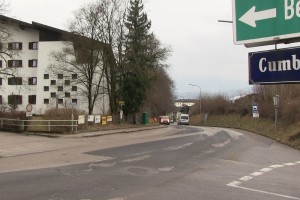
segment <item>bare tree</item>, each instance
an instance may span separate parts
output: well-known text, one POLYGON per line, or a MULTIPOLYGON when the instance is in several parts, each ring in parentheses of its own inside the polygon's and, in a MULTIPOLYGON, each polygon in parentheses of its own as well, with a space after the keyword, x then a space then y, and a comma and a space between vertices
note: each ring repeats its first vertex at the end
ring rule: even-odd
POLYGON ((155 75, 156 79, 155 80, 152 84, 147 94, 147 96, 146 100, 144 104, 144 110, 149 112, 151 116, 154 116, 165 115, 171 112, 173 112, 174 108, 174 100, 175 96, 173 92, 175 87, 174 88, 174 83, 173 81, 168 74, 165 68, 157 68, 155 71, 155 75))
POLYGON ((52 56, 56 62, 50 68, 52 72, 59 73, 61 70, 68 73, 74 73, 78 74, 78 83, 84 86, 80 93, 83 96, 88 100, 89 113, 92 113, 94 105, 97 99, 108 95, 109 99, 110 111, 114 114, 117 110, 117 103, 118 95, 117 88, 119 72, 118 66, 122 64, 122 43, 124 31, 123 19, 125 11, 125 1, 117 0, 100 0, 96 2, 87 4, 75 12, 74 18, 70 23, 68 28, 71 33, 66 35, 66 40, 74 42, 74 50, 71 48, 64 49, 64 51, 55 53, 52 56))
POLYGON ((107 81, 107 86, 106 90, 109 97, 110 109, 112 113, 116 113, 117 111, 118 100, 120 100, 119 91, 120 87, 118 87, 121 73, 124 63, 124 47, 125 35, 126 31, 124 21, 127 5, 128 2, 123 0, 102 0, 96 2, 95 7, 96 7, 100 17, 97 27, 99 31, 98 40, 103 42, 109 46, 107 50, 112 51, 109 55, 114 55, 107 58, 104 63, 104 69, 105 77, 107 81))
POLYGON ((53 52, 52 57, 54 61, 49 67, 50 73, 55 74, 61 73, 68 74, 77 74, 76 84, 78 85, 78 94, 87 100, 88 104, 88 113, 92 115, 96 100, 104 96, 104 89, 105 85, 103 65, 105 57, 108 51, 105 50, 105 44, 97 40, 98 39, 99 31, 97 28, 100 18, 99 13, 93 4, 88 4, 81 8, 77 12, 76 10, 74 18, 69 25, 70 34, 66 34, 66 40, 73 42, 60 52, 53 52))
POLYGON ((18 54, 18 51, 14 51, 9 49, 8 47, 8 43, 11 39, 12 38, 12 34, 8 28, 8 26, 7 26, 10 22, 10 18, 5 16, 4 15, 8 14, 10 6, 7 0, 0 0, 0 59, 2 60, 4 67, 0 68, 0 75, 5 78, 8 76, 16 76, 17 71, 15 68, 9 67, 8 68, 7 61, 10 59, 14 56, 18 54))

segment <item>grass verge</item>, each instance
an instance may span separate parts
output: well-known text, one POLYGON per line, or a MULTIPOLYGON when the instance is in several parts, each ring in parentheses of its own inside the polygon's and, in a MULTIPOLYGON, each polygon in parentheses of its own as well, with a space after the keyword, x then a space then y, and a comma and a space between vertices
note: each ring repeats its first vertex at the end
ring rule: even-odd
POLYGON ((300 149, 300 124, 298 123, 286 125, 282 121, 278 121, 277 125, 277 129, 275 132, 275 121, 268 120, 261 118, 254 118, 250 116, 246 116, 240 117, 240 115, 234 114, 230 114, 228 115, 214 115, 208 116, 206 123, 204 123, 204 119, 199 116, 191 116, 190 123, 192 125, 196 125, 216 127, 234 128, 249 131, 261 135, 268 137, 277 141, 284 144, 288 145, 297 149, 300 149))

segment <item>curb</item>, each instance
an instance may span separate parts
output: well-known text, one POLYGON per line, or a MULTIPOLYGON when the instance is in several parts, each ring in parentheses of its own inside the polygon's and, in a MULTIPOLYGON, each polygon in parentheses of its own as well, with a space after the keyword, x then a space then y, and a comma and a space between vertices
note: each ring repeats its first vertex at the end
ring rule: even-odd
POLYGON ((58 134, 38 133, 33 133, 27 132, 22 134, 29 136, 38 136, 52 138, 59 138, 63 137, 70 138, 80 138, 97 137, 110 135, 117 134, 125 134, 129 133, 142 131, 149 130, 157 129, 162 128, 167 128, 167 126, 163 126, 162 125, 158 126, 140 127, 127 128, 123 128, 111 129, 103 130, 87 131, 79 132, 72 134, 65 134, 67 135, 62 134, 58 134))
MULTIPOLYGON (((125 134, 129 133, 142 131, 149 130, 157 129, 162 128, 167 128, 167 126, 155 126, 151 127, 148 127, 144 128, 138 127, 140 128, 127 128, 129 129, 133 129, 131 130, 122 129, 120 130, 114 131, 113 129, 111 130, 105 130, 108 131, 112 131, 114 132, 106 133, 98 133, 86 135, 78 136, 81 137, 95 137, 108 135, 117 134, 125 134)), ((72 135, 75 136, 77 135, 72 135)), ((99 132, 101 132, 100 130, 99 132)))

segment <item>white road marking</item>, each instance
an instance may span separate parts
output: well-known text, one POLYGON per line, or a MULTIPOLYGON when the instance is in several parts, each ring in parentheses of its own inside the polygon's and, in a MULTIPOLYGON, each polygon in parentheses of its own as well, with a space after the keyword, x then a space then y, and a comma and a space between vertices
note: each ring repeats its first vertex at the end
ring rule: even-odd
POLYGON ((188 144, 184 144, 179 146, 174 146, 163 149, 165 150, 176 150, 185 149, 187 147, 192 145, 194 143, 186 143, 188 144))
POLYGON ((142 155, 146 154, 150 154, 152 152, 150 151, 145 151, 147 152, 136 153, 138 154, 133 154, 127 157, 133 157, 142 155))
POLYGON ((128 162, 126 163, 131 162, 139 161, 151 158, 151 156, 149 155, 145 155, 143 156, 139 156, 135 158, 125 160, 119 161, 122 162, 128 162))
POLYGON ((254 178, 250 176, 245 176, 241 178, 238 180, 244 181, 248 181, 254 178))
POLYGON ((293 162, 285 163, 281 165, 280 164, 274 165, 272 165, 266 168, 261 169, 259 172, 254 172, 251 174, 252 176, 247 176, 241 177, 239 180, 241 181, 234 181, 227 184, 227 186, 228 186, 245 190, 252 191, 265 194, 281 197, 285 198, 290 199, 300 200, 300 198, 298 197, 293 197, 291 196, 274 193, 261 190, 254 189, 245 187, 242 187, 241 184, 251 180, 255 177, 259 176, 264 174, 265 173, 279 168, 293 166, 300 164, 300 161, 296 161, 298 162, 293 162), (239 182, 242 181, 244 182, 239 182), (253 175, 254 177, 252 177, 253 175))
POLYGON ((235 187, 239 187, 237 186, 241 184, 241 182, 237 181, 233 181, 235 182, 232 182, 226 185, 228 186, 235 187))
POLYGON ((283 165, 288 166, 293 166, 297 164, 295 163, 286 163, 283 165))
POLYGON ((272 165, 269 167, 274 168, 276 168, 274 169, 284 167, 284 165, 272 165))
POLYGON ((268 172, 274 170, 270 168, 264 168, 259 171, 264 172, 268 172))
POLYGON ((290 196, 274 193, 273 193, 261 190, 253 189, 239 186, 229 185, 227 186, 229 186, 245 190, 252 191, 265 194, 276 196, 285 198, 289 199, 300 200, 300 198, 290 196))
POLYGON ((265 173, 261 172, 255 172, 250 175, 255 176, 259 176, 265 173))
POLYGON ((226 141, 222 143, 212 144, 212 146, 216 148, 220 148, 225 146, 231 142, 231 140, 230 139, 226 140, 226 141))
POLYGON ((158 168, 159 171, 165 172, 169 172, 175 168, 173 167, 165 167, 163 168, 158 168))

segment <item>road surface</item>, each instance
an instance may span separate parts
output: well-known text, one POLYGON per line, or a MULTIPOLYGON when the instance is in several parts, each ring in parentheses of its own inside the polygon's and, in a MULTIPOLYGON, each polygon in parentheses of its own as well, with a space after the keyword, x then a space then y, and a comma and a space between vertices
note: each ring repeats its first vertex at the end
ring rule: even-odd
POLYGON ((174 126, 165 128, 124 134, 119 134, 97 137, 70 137, 50 138, 9 134, 0 134, 9 142, 0 145, 0 200, 32 200, 36 199, 59 200, 86 200, 90 199, 117 200, 151 200, 156 199, 173 200, 226 199, 230 200, 239 199, 263 199, 267 200, 292 199, 300 200, 300 152, 271 140, 251 133, 229 129, 186 126, 174 126))

